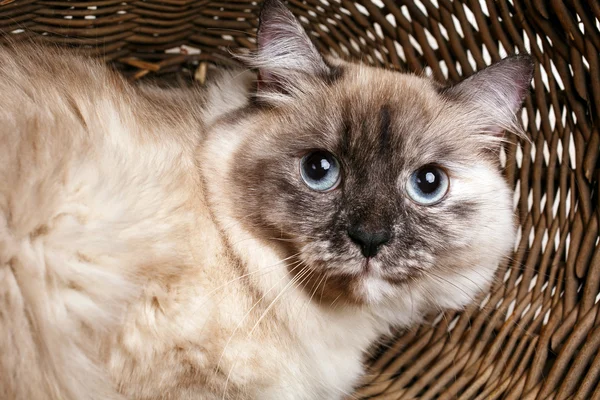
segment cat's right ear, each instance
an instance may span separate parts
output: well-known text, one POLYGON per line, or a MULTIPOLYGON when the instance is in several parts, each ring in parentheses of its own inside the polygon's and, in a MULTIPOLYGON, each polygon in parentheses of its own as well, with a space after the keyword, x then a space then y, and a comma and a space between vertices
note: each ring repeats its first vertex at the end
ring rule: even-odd
POLYGON ((454 86, 444 90, 445 94, 464 103, 473 105, 478 112, 476 116, 476 121, 472 121, 471 126, 480 126, 481 130, 496 137, 502 137, 505 130, 520 134, 521 130, 516 121, 516 114, 520 109, 525 98, 528 95, 534 69, 533 59, 528 55, 523 54, 508 57, 478 72, 454 86))
POLYGON ((280 0, 265 0, 260 13, 260 21, 257 36, 258 51, 254 55, 246 59, 250 66, 259 69, 257 93, 258 97, 273 98, 289 96, 299 89, 300 82, 308 77, 324 78, 331 74, 331 69, 325 62, 299 22, 280 0))

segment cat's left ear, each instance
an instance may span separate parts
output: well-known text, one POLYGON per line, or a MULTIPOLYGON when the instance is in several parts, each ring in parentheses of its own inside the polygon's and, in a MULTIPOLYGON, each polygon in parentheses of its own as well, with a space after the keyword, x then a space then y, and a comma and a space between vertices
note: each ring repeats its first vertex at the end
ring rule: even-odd
POLYGON ((478 72, 456 85, 446 89, 445 93, 462 102, 470 103, 480 110, 483 121, 478 121, 487 124, 484 128, 486 132, 499 136, 503 134, 504 130, 515 130, 515 115, 521 108, 524 100, 528 93, 533 74, 534 66, 532 58, 528 55, 514 55, 506 58, 478 72))
POLYGON ((331 69, 325 62, 299 22, 280 0, 265 0, 261 10, 259 27, 257 36, 258 52, 249 59, 250 64, 259 70, 258 95, 271 94, 290 94, 303 77, 313 77, 322 78, 327 76, 331 73, 331 69))

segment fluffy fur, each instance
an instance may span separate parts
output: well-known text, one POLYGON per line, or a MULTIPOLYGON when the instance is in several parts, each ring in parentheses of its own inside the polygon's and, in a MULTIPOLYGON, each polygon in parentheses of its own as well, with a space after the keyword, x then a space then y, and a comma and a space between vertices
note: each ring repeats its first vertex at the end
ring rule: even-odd
POLYGON ((267 2, 259 33, 259 54, 246 60, 261 71, 257 90, 251 73, 226 73, 206 90, 135 88, 100 64, 53 50, 16 46, 0 49, 0 235, 0 399, 338 399, 350 393, 361 377, 363 352, 391 326, 408 326, 433 309, 463 307, 490 284, 499 261, 511 250, 514 234, 511 192, 501 175, 497 158, 499 132, 512 126, 531 75, 531 64, 525 57, 510 58, 454 87, 442 88, 426 79, 320 57, 292 15, 277 1, 267 2), (343 179, 339 189, 324 193, 312 191, 302 182, 298 169, 299 157, 311 149, 327 149, 341 160, 343 179), (435 206, 419 206, 406 197, 405 184, 412 171, 429 162, 444 167, 450 176, 450 191, 444 200, 435 206), (353 221, 386 225, 394 234, 376 257, 366 260, 345 233, 353 221))

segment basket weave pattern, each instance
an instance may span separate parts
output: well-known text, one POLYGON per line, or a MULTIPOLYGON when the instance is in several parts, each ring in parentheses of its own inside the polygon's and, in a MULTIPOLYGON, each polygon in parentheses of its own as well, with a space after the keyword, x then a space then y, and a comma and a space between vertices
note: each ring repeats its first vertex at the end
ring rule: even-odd
MULTIPOLYGON (((532 91, 523 113, 523 122, 532 140, 507 145, 505 175, 517 192, 515 204, 520 223, 520 239, 511 258, 503 265, 498 282, 484 302, 461 313, 447 313, 416 329, 400 334, 372 363, 363 387, 355 394, 360 398, 395 399, 569 399, 600 399, 600 314, 596 300, 600 292, 600 248, 598 244, 600 185, 598 175, 600 87, 600 2, 593 0, 510 0, 436 0, 306 0, 289 2, 320 50, 390 68, 428 73, 440 81, 456 81, 510 53, 528 51, 537 60, 532 91)), ((72 47, 87 54, 102 56, 133 79, 153 77, 159 80, 205 70, 207 64, 231 64, 230 49, 253 48, 259 3, 245 0, 213 1, 200 0, 126 1, 121 0, 73 1, 0 0, 0 32, 11 33, 13 38, 33 38, 72 47), (187 50, 172 53, 185 44, 187 50)))

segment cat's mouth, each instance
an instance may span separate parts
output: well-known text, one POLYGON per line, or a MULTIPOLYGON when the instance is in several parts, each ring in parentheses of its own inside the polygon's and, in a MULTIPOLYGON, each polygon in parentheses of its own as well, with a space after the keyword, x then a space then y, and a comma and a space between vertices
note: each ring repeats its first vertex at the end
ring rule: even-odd
POLYGON ((371 303, 371 299, 379 294, 374 292, 380 289, 387 290, 387 295, 416 280, 423 274, 422 270, 406 269, 400 266, 391 267, 382 260, 376 257, 372 258, 355 259, 335 262, 321 260, 312 262, 305 265, 307 271, 296 273, 290 271, 295 278, 302 274, 301 286, 313 301, 324 304, 338 304, 342 303, 360 305, 371 303))

